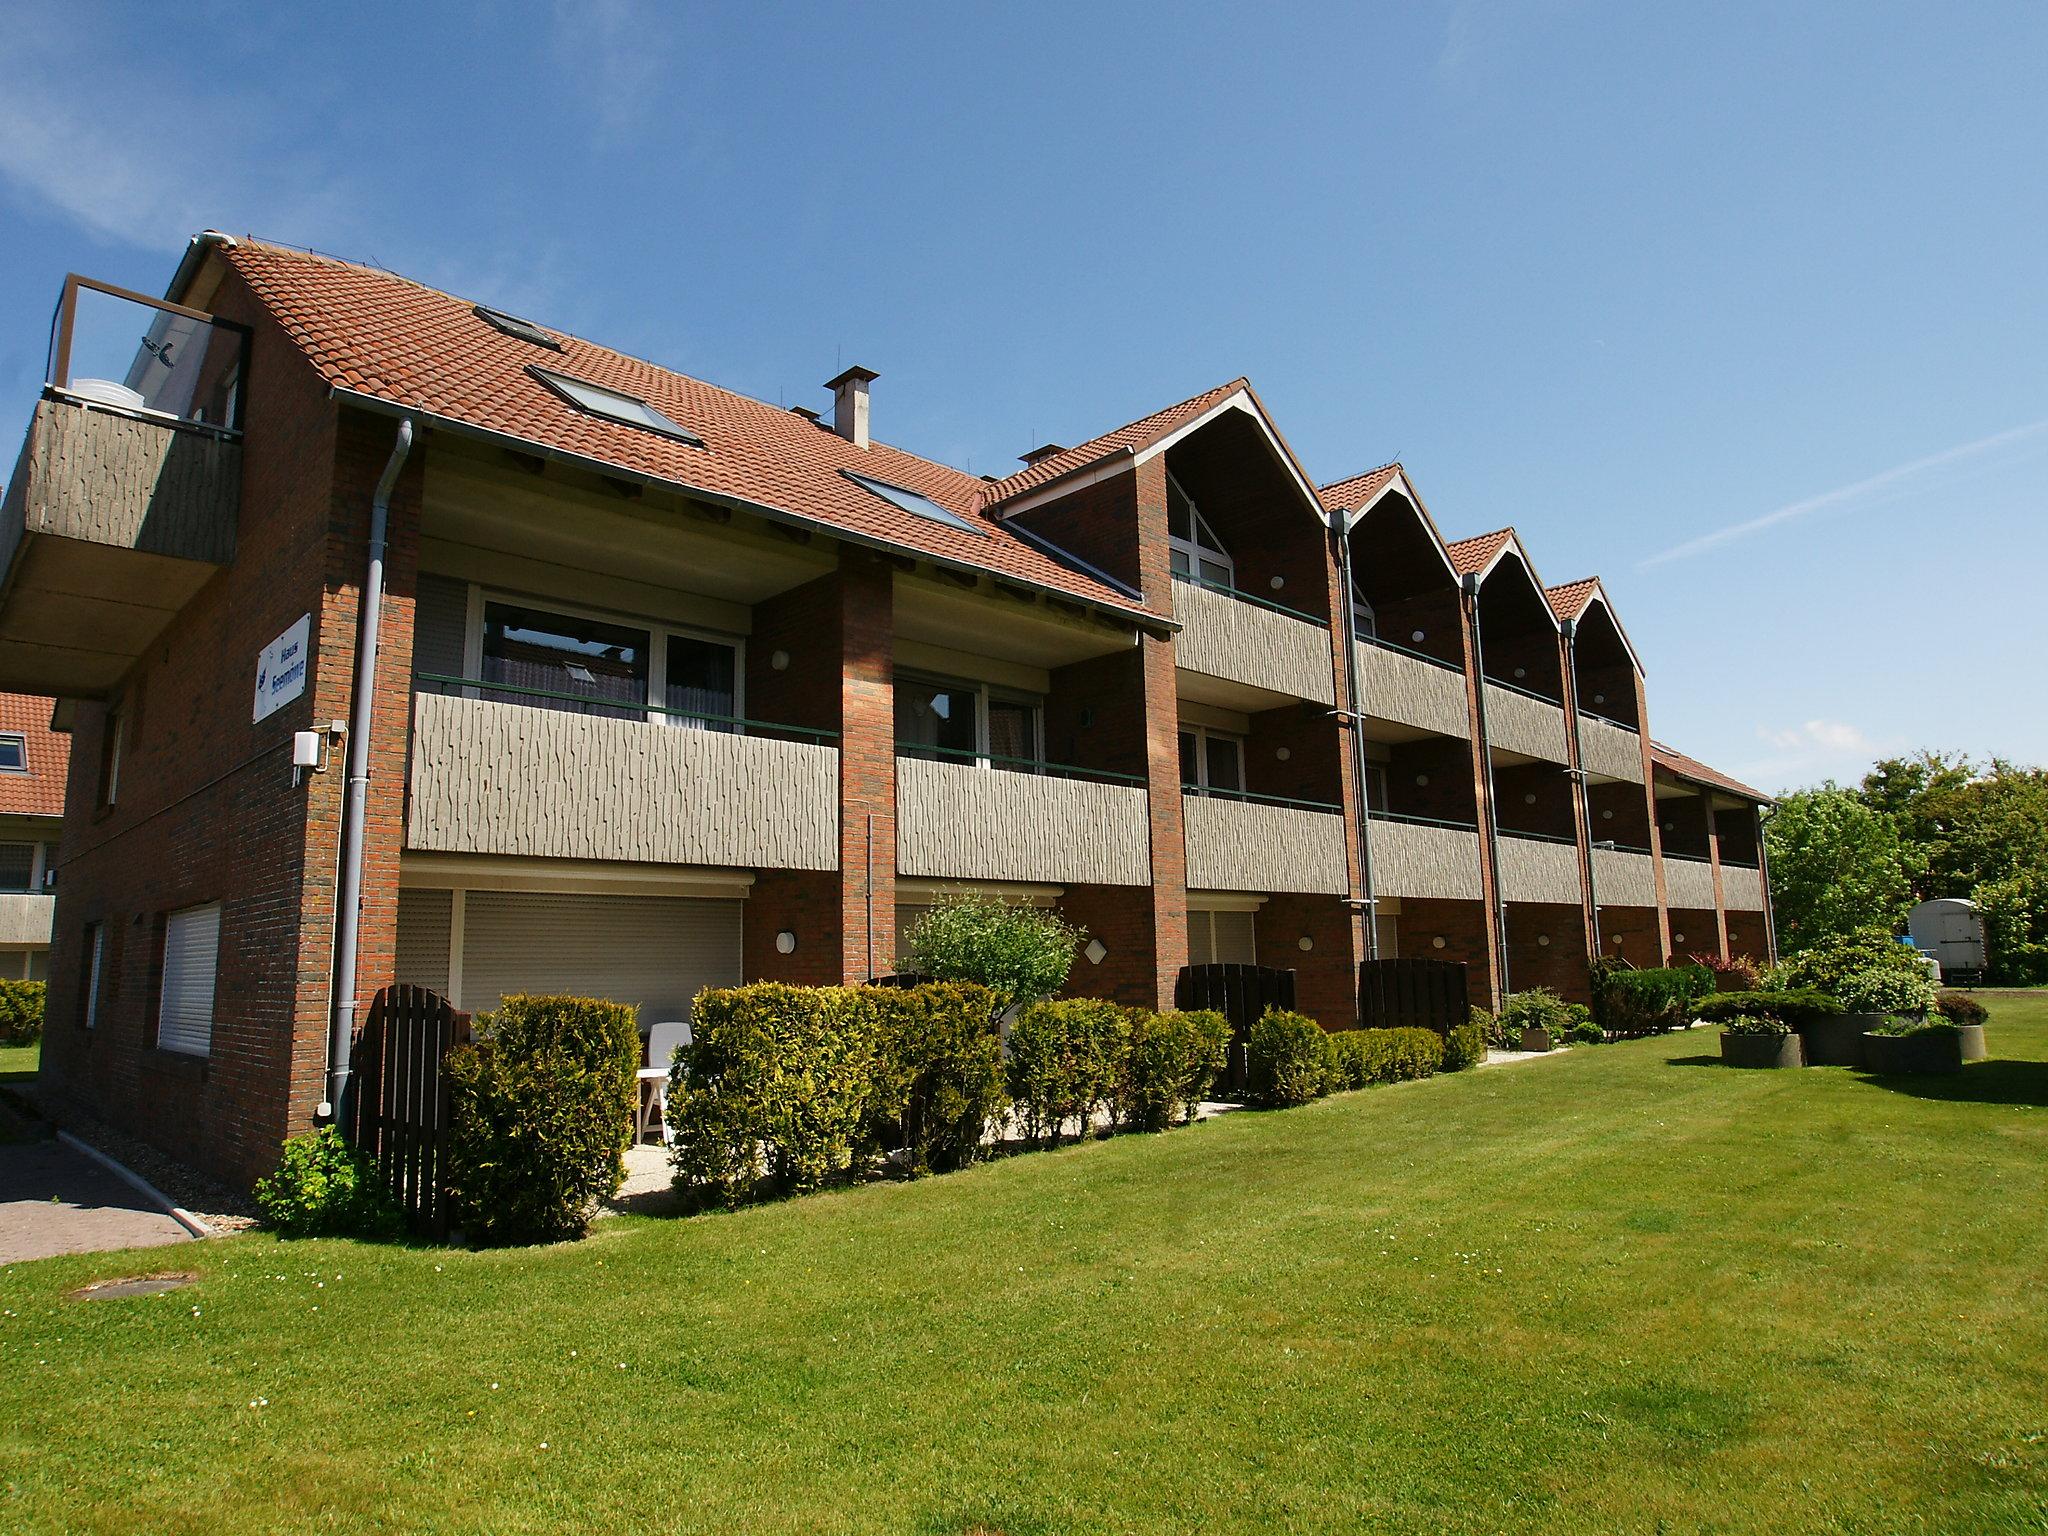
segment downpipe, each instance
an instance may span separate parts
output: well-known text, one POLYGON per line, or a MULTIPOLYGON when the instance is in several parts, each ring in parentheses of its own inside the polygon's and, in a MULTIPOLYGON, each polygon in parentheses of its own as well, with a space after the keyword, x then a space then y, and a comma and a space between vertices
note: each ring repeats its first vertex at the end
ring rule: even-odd
POLYGON ((1477 573, 1467 573, 1461 578, 1461 590, 1466 600, 1467 618, 1477 680, 1476 691, 1479 741, 1487 805, 1486 828, 1488 854, 1494 876, 1497 931, 1495 954, 1498 988, 1504 999, 1510 992, 1507 922, 1507 900, 1501 875, 1497 798, 1486 705, 1486 677, 1479 607, 1480 583, 1477 573))
POLYGON ((1573 766, 1570 770, 1578 794, 1581 822, 1585 829, 1585 886, 1593 957, 1602 954, 1601 924, 1593 854, 1593 821, 1589 782, 1584 768, 1582 726, 1579 713, 1576 665, 1576 619, 1565 619, 1562 626, 1565 660, 1565 679, 1569 694, 1569 720, 1573 766))
POLYGON ((1338 543, 1340 629, 1343 634, 1347 721, 1350 738, 1350 765, 1359 817, 1358 849, 1361 875, 1365 957, 1369 962, 1378 960, 1377 901, 1374 873, 1366 750, 1363 734, 1362 693, 1352 610, 1353 579, 1349 516, 1339 509, 1329 512, 1329 526, 1338 543))
POLYGON ((409 416, 400 420, 391 453, 372 497, 366 572, 359 603, 358 643, 349 735, 343 822, 343 852, 336 906, 337 934, 325 1099, 316 1111, 321 1119, 338 1119, 350 1085, 352 1047, 358 1009, 358 970, 365 829, 390 500, 414 441, 415 425, 409 416))

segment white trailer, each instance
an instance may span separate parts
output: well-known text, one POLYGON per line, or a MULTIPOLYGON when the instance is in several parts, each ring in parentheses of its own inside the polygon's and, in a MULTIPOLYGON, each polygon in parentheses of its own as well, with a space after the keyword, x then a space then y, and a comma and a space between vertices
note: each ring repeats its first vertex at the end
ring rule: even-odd
POLYGON ((1910 911, 1907 931, 1914 947, 1939 962, 1942 979, 1949 984, 1970 985, 1982 982, 1987 966, 1984 920, 1975 903, 1964 898, 1942 898, 1922 902, 1910 911))

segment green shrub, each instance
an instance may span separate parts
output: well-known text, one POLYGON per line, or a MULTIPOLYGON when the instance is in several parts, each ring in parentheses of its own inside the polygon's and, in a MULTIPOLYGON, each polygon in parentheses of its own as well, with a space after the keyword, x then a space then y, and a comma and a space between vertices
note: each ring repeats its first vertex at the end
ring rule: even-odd
POLYGON ((1433 1030, 1414 1028, 1349 1029, 1324 1035, 1329 1090, 1345 1091, 1377 1084, 1418 1079, 1432 1075, 1443 1066, 1445 1040, 1433 1030))
POLYGON ((1574 1003, 1571 1007, 1571 1018, 1565 1037, 1568 1042, 1575 1044, 1595 1044, 1604 1043, 1607 1037, 1602 1029, 1593 1019, 1588 1008, 1574 1003))
MULTIPOLYGON (((1724 1033, 1741 1036, 1770 1036, 1783 1037, 1793 1032, 1782 1020, 1764 1015, 1736 1013, 1722 1020, 1724 1033)), ((1733 996, 1742 994, 1727 994, 1733 996)))
POLYGON ((862 1142, 903 1147, 911 1174, 961 1167, 979 1155, 991 1120, 1000 1115, 1007 1103, 1000 1043, 993 1026, 994 998, 986 988, 969 983, 938 982, 907 989, 869 989, 863 994, 874 1017, 874 1062, 862 1142))
POLYGON ((390 1237, 402 1230, 402 1215, 371 1156, 349 1145, 338 1129, 331 1125, 285 1140, 275 1172, 255 1184, 252 1195, 266 1223, 287 1237, 331 1236, 390 1237))
POLYGON ((1177 1116, 1189 1121, 1225 1066, 1232 1030, 1225 1016, 1211 1011, 1153 1013, 1133 1009, 1128 1016, 1128 1042, 1112 1105, 1118 1124, 1153 1131, 1164 1130, 1177 1116))
POLYGON ((1716 993, 1715 973, 1703 965, 1642 969, 1632 969, 1609 957, 1598 957, 1591 963, 1592 1017, 1609 1037, 1636 1038, 1683 1027, 1695 1014, 1699 1001, 1716 993))
POLYGON ((1314 1020, 1295 1012, 1270 1007, 1249 1029, 1246 1051, 1247 1091, 1253 1102, 1276 1109, 1308 1103, 1327 1091, 1328 1059, 1324 1030, 1314 1020))
POLYGON ((1474 1009, 1475 1016, 1466 1023, 1453 1028, 1444 1039, 1443 1071, 1448 1072, 1462 1071, 1483 1063, 1486 1057, 1488 1044, 1485 1024, 1478 1015, 1483 1011, 1474 1009))
POLYGON ((1957 1025, 1982 1025, 1988 1017, 1988 1012, 1982 1004, 1966 994, 1950 990, 1938 992, 1933 1007, 1947 1022, 1957 1025))
POLYGON ((1794 1031, 1825 1018, 1841 1015, 1842 1005, 1826 992, 1808 989, 1721 993, 1701 1001, 1696 1011, 1699 1018, 1707 1022, 1724 1022, 1737 1016, 1752 1015, 1775 1019, 1794 1031))
POLYGON ((497 1011, 477 1016, 475 1040, 451 1050, 446 1064, 450 1090, 449 1183, 459 1221, 470 1239, 485 1243, 542 1242, 582 1236, 601 1201, 617 1191, 624 1177, 623 1154, 631 1135, 640 1049, 635 1007, 573 996, 507 996, 497 1011))
POLYGON ((693 1008, 691 1043, 679 1050, 667 1094, 672 1162, 677 1187, 701 1200, 730 1203, 766 1194, 811 1189, 847 1171, 873 1122, 879 1014, 871 990, 759 983, 701 992, 693 1008))
POLYGON ((1542 1030, 1553 1047, 1561 1040, 1572 1023, 1571 1007, 1552 989, 1538 987, 1511 994, 1495 1019, 1505 1049, 1521 1051, 1524 1032, 1530 1029, 1542 1030))
POLYGON ((1941 1032, 1954 1032, 1957 1028, 1956 1024, 1946 1019, 1938 1017, 1932 1021, 1915 1018, 1890 1018, 1866 1031, 1869 1034, 1891 1037, 1910 1037, 1932 1035, 1941 1032))
POLYGON ((919 919, 906 939, 907 954, 899 964, 920 974, 984 986, 994 995, 999 1011, 1051 996, 1066 982, 1076 950, 1087 934, 1053 912, 979 897, 946 898, 919 919))
POLYGON ((1874 926, 1825 940, 1787 958, 1773 973, 1772 984, 1780 988, 1817 988, 1835 997, 1850 1013, 1922 1014, 1934 1006, 1937 989, 1919 953, 1874 926))
POLYGON ((1034 1003, 1026 1008, 1011 1027, 1008 1039, 1008 1084, 1026 1136, 1056 1143, 1067 1120, 1077 1121, 1077 1135, 1085 1134, 1096 1110, 1110 1100, 1124 1074, 1131 1029, 1129 1013, 1115 1003, 1097 999, 1076 998, 1034 1003))
POLYGON ((39 1044, 43 1033, 47 986, 45 982, 11 979, 0 981, 0 1044, 25 1046, 39 1044))
POLYGON ((1744 955, 1728 956, 1700 953, 1689 956, 1692 965, 1704 968, 1711 974, 1717 987, 1728 991, 1755 990, 1760 980, 1759 967, 1751 957, 1744 955))

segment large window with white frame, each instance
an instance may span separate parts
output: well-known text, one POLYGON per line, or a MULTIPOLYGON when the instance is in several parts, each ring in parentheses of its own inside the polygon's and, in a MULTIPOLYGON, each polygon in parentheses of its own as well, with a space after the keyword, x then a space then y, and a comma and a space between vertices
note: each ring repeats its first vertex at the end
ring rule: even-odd
POLYGON ((1036 698, 983 683, 900 672, 894 681, 896 742, 899 755, 936 760, 973 761, 988 766, 1028 770, 1042 762, 1042 703, 1036 698))
POLYGON ((1200 583, 1235 588, 1234 561, 1177 478, 1170 473, 1167 477, 1170 557, 1173 573, 1200 583))
POLYGON ((506 596, 486 595, 481 600, 478 671, 483 697, 578 713, 629 719, 653 718, 680 727, 734 732, 743 710, 741 642, 683 628, 633 622, 591 612, 506 596))
POLYGON ((1239 793, 1244 790, 1244 743, 1241 737, 1202 726, 1183 726, 1178 733, 1182 784, 1185 791, 1239 793))

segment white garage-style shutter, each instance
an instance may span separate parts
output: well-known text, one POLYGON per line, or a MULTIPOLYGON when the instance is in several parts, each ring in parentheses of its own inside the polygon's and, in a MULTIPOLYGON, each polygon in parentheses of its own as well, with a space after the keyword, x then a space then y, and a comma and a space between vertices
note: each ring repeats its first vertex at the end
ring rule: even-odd
POLYGON ((398 899, 395 965, 395 979, 399 984, 423 986, 445 996, 448 991, 453 892, 448 890, 401 888, 398 899))
POLYGON ((221 907, 216 903, 171 913, 166 920, 157 1043, 161 1050, 204 1056, 210 1052, 220 932, 221 907))
POLYGON ((1188 913, 1190 963, 1195 965, 1217 963, 1256 964, 1254 936, 1254 914, 1247 911, 1213 911, 1196 909, 1188 913))
POLYGON ((522 992, 590 996, 639 1005, 642 1025, 690 1019, 692 1002, 699 989, 737 985, 742 975, 742 903, 737 900, 469 891, 465 899, 461 1006, 472 1011, 489 1010, 505 995, 522 992))

